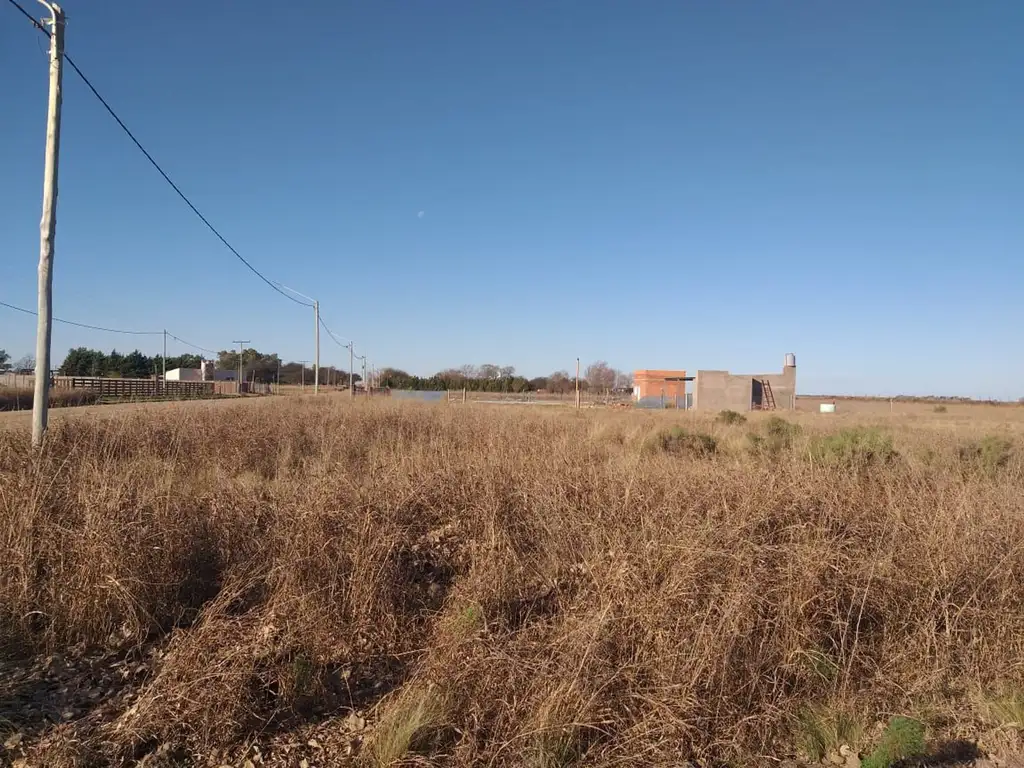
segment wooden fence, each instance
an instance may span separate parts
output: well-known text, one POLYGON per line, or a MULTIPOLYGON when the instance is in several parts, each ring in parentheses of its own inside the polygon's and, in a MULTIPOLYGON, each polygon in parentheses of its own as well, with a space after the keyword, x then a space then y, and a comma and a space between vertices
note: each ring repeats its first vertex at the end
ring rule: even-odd
MULTIPOLYGON (((51 381, 52 388, 86 390, 96 392, 102 397, 133 399, 150 398, 188 398, 238 394, 238 384, 234 381, 217 381, 195 382, 173 381, 162 382, 157 379, 67 376, 53 375, 51 381)), ((0 373, 0 387, 8 387, 16 389, 32 389, 34 385, 34 374, 0 373)), ((243 382, 241 388, 242 394, 271 394, 272 385, 259 382, 243 382)))
POLYGON ((98 393, 102 397, 128 398, 181 397, 200 397, 213 395, 215 391, 214 382, 192 382, 170 381, 163 382, 155 379, 116 378, 94 377, 74 377, 56 376, 53 381, 56 388, 83 389, 98 393))

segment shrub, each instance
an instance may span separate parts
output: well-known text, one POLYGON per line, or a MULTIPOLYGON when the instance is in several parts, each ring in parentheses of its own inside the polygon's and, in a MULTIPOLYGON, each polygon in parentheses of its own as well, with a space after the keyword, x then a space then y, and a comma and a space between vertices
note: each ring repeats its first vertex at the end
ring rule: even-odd
POLYGON ((775 455, 791 448, 796 437, 800 434, 801 430, 799 426, 777 416, 772 416, 764 422, 764 435, 753 432, 748 434, 748 441, 751 452, 767 455, 775 455))
POLYGON ((934 413, 946 413, 948 409, 945 405, 938 405, 933 408, 934 413))
POLYGON ((701 457, 709 456, 715 454, 717 450, 717 441, 710 435, 699 433, 692 433, 676 425, 668 429, 660 431, 651 437, 647 445, 649 449, 677 455, 687 455, 701 457))
POLYGON ((826 464, 841 465, 852 467, 874 464, 887 464, 896 459, 898 455, 892 444, 891 437, 876 429, 863 427, 845 429, 833 434, 816 437, 810 444, 810 454, 813 459, 826 464))
POLYGON ((980 440, 961 446, 958 453, 961 462, 967 466, 990 476, 995 474, 1008 465, 1013 453, 1013 444, 1010 440, 1000 436, 988 435, 980 440))
POLYGON ((785 447, 790 447, 795 437, 799 435, 801 431, 799 425, 794 424, 778 416, 771 416, 765 423, 765 432, 770 439, 779 442, 784 443, 785 447))
POLYGON ((725 410, 718 414, 716 421, 728 426, 736 425, 744 423, 747 421, 746 417, 739 413, 732 410, 725 410))

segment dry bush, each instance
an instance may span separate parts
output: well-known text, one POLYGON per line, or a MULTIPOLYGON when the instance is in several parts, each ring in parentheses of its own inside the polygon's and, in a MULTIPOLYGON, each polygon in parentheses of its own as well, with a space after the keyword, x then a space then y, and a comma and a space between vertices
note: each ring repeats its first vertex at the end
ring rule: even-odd
POLYGON ((713 436, 703 433, 695 433, 675 425, 658 431, 650 436, 645 445, 648 452, 661 452, 680 456, 705 457, 713 455, 717 450, 717 441, 713 436))
MULTIPOLYGON (((164 744, 205 757, 320 719, 365 712, 372 726, 355 754, 372 766, 417 757, 455 766, 675 765, 694 758, 755 764, 858 732, 891 713, 941 712, 935 728, 968 729, 979 719, 977 692, 1022 689, 1024 495, 1020 467, 1010 461, 996 473, 964 472, 954 429, 896 427, 889 431, 894 457, 885 461, 820 461, 793 446, 800 428, 756 422, 780 450, 764 457, 729 451, 649 450, 652 435, 698 435, 714 426, 710 417, 672 414, 522 412, 495 408, 328 402, 323 398, 144 411, 125 418, 56 422, 44 453, 36 456, 22 433, 0 433, 0 643, 25 659, 87 646, 156 647, 159 661, 140 683, 132 705, 47 730, 42 762, 52 766, 133 761, 164 744)), ((803 431, 811 445, 822 432, 810 419, 803 431)))

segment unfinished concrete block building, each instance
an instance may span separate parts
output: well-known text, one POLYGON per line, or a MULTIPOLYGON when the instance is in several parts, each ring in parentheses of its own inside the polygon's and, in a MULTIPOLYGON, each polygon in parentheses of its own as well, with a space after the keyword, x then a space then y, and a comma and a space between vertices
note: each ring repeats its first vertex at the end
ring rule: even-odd
POLYGON ((732 374, 727 371, 707 370, 698 370, 694 379, 693 407, 697 409, 718 411, 723 410, 745 411, 756 410, 795 410, 796 386, 796 367, 795 354, 786 354, 782 373, 747 374, 732 374))

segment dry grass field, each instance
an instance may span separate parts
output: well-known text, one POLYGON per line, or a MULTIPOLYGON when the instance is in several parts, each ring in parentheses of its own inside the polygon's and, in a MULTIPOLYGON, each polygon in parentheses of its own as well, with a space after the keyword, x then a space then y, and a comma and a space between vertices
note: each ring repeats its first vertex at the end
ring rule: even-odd
POLYGON ((1024 708, 1024 409, 996 409, 1002 418, 948 412, 722 417, 675 412, 583 411, 349 401, 345 398, 270 398, 258 401, 155 405, 104 418, 55 418, 46 450, 35 455, 23 429, 0 431, 0 763, 30 766, 499 766, 790 765, 828 760, 879 768, 917 751, 950 761, 1015 754, 1024 708))

